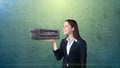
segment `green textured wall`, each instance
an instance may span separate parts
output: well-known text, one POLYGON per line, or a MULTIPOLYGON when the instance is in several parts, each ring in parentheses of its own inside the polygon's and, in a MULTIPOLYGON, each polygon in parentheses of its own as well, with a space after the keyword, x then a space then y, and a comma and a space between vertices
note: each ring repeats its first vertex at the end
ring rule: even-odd
POLYGON ((33 28, 41 28, 60 29, 61 31, 61 35, 60 33, 61 38, 57 41, 59 45, 61 39, 65 37, 62 32, 64 20, 67 19, 71 18, 77 20, 79 27, 81 36, 85 39, 88 45, 88 63, 87 67, 90 68, 120 68, 120 17, 120 0, 0 0, 0 68, 61 68, 61 63, 62 61, 57 62, 52 51, 52 44, 48 43, 44 41, 31 40, 29 30, 33 28))

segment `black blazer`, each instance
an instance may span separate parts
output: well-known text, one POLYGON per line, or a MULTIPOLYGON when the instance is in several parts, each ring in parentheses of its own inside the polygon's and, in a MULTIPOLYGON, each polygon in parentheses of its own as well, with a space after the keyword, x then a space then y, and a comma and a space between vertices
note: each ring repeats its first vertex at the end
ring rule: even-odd
POLYGON ((53 51, 57 60, 61 60, 63 57, 63 63, 62 68, 66 68, 67 64, 69 64, 69 67, 72 68, 86 68, 86 64, 87 54, 87 46, 86 42, 82 39, 81 40, 77 40, 77 42, 74 41, 72 45, 70 50, 69 55, 67 55, 67 51, 66 48, 67 44, 67 40, 65 39, 63 39, 60 44, 60 48, 58 50, 54 51, 53 51))

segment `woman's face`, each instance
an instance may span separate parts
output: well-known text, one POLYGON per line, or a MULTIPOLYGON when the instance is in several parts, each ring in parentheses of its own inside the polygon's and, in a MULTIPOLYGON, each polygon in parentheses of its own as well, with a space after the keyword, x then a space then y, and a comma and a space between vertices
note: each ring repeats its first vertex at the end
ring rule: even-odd
POLYGON ((64 34, 67 35, 71 34, 72 33, 73 33, 74 28, 72 28, 70 24, 66 21, 64 24, 63 31, 64 29, 64 34))

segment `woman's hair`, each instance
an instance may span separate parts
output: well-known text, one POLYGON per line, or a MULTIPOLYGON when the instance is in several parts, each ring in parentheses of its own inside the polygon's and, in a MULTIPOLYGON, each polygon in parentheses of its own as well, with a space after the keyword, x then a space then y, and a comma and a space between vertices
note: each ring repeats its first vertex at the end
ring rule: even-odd
POLYGON ((68 19, 64 21, 68 22, 71 26, 73 28, 74 26, 73 36, 75 39, 80 40, 81 39, 81 35, 80 37, 78 26, 76 21, 72 19, 68 19))

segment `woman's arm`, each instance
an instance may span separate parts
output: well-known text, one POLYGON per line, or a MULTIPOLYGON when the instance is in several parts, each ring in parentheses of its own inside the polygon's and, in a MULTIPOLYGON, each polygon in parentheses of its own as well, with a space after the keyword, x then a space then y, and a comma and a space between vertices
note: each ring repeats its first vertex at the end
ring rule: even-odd
POLYGON ((56 42, 53 43, 54 50, 53 51, 55 56, 57 60, 61 60, 63 56, 63 49, 62 44, 63 46, 62 42, 63 44, 63 39, 60 44, 60 47, 58 49, 57 46, 56 42))
POLYGON ((52 39, 48 40, 44 40, 53 44, 53 50, 56 51, 58 49, 56 40, 52 39))
POLYGON ((58 49, 56 41, 54 42, 53 43, 53 50, 56 51, 58 49))
POLYGON ((44 40, 53 44, 53 51, 55 56, 57 60, 61 60, 63 56, 62 46, 61 48, 62 44, 62 43, 61 41, 60 48, 57 47, 57 43, 56 40, 52 40, 54 39, 50 40, 44 40))

